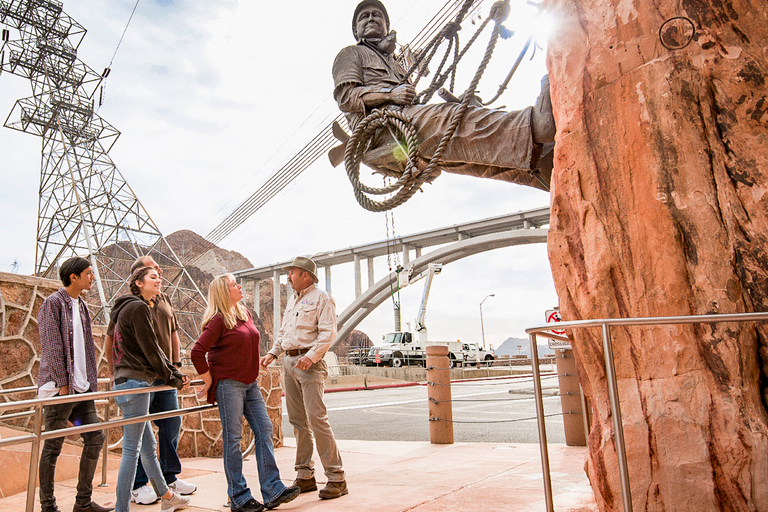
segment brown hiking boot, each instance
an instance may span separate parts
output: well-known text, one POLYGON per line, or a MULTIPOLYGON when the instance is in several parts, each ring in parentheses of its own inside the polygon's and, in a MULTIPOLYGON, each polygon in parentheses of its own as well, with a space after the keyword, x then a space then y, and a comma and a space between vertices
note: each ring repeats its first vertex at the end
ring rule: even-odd
POLYGON ((345 481, 341 481, 339 482, 328 482, 324 488, 318 492, 319 498, 324 499, 333 499, 348 494, 348 490, 347 485, 345 481))
POLYGON ((317 486, 315 478, 311 477, 310 479, 302 479, 296 478, 292 485, 300 487, 300 492, 303 493, 309 492, 317 490, 317 486))

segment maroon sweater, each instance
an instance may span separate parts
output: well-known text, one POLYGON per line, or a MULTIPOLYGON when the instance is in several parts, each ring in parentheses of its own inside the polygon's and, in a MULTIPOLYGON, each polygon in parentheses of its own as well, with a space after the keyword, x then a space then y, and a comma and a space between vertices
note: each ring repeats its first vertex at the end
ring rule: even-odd
POLYGON ((231 379, 247 384, 255 382, 259 372, 259 348, 260 334, 253 323, 249 314, 248 321, 243 321, 238 319, 236 324, 232 329, 228 329, 225 325, 221 314, 216 314, 207 324, 191 351, 191 359, 197 372, 202 375, 210 370, 212 380, 212 384, 208 391, 207 400, 209 404, 215 404, 215 391, 218 380, 231 379))

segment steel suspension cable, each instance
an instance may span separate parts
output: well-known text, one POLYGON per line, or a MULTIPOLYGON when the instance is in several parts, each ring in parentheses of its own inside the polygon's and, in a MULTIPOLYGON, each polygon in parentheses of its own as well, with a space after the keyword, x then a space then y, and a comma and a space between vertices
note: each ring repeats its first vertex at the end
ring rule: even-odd
MULTIPOLYGON (((274 190, 278 185, 282 188, 305 170, 321 155, 331 149, 335 139, 327 136, 330 132, 331 123, 301 149, 299 153, 283 166, 263 185, 241 204, 204 238, 212 243, 217 243, 224 239, 242 224, 250 216, 278 193, 280 189, 274 190)), ((470 14, 477 10, 484 0, 451 0, 444 5, 427 26, 419 32, 409 44, 416 48, 423 41, 434 37, 436 26, 439 26, 461 9, 470 14)), ((343 117, 340 113, 336 118, 335 122, 343 122, 343 117)))

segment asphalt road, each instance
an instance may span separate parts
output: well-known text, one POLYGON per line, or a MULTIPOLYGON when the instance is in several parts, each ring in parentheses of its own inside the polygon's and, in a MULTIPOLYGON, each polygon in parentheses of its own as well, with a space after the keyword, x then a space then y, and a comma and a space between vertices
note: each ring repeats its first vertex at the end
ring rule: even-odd
MULTIPOLYGON (((523 378, 452 383, 454 438, 456 442, 532 443, 538 443, 538 431, 532 378, 523 378)), ((328 409, 330 422, 337 439, 353 440, 410 441, 429 441, 427 386, 415 386, 372 390, 325 393, 325 403, 328 409)), ((542 377, 548 442, 565 443, 560 398, 554 394, 558 388, 556 376, 542 377)), ((286 437, 293 437, 293 430, 283 408, 283 432, 286 437)))

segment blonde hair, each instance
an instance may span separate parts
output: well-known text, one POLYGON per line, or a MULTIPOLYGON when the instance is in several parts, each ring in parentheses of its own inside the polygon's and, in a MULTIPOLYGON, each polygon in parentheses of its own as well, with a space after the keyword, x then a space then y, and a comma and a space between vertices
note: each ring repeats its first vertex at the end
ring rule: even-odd
POLYGON ((233 274, 228 273, 216 277, 209 285, 208 296, 208 304, 203 316, 201 329, 205 327, 208 323, 215 315, 220 313, 222 315, 225 325, 229 329, 235 327, 237 319, 248 321, 248 314, 246 309, 240 302, 233 306, 231 302, 229 290, 229 280, 234 278, 233 274))

